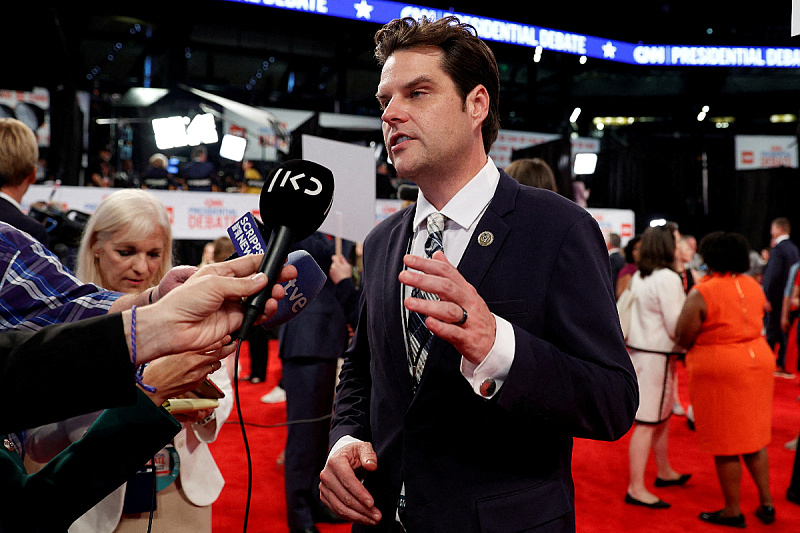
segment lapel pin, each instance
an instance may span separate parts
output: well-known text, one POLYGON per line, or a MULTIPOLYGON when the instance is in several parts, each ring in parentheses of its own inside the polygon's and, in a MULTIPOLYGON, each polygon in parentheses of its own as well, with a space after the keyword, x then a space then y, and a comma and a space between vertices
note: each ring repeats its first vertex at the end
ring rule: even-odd
POLYGON ((15 447, 13 443, 10 439, 6 438, 2 441, 4 446, 8 451, 15 451, 15 447))
POLYGON ((478 240, 479 245, 485 247, 491 245, 494 240, 494 235, 489 231, 485 231, 480 233, 477 240, 478 240))

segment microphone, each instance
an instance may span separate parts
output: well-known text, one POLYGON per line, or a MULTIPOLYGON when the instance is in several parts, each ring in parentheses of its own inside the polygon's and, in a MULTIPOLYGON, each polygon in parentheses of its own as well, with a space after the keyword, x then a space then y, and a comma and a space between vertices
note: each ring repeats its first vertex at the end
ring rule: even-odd
POLYGON ((296 316, 319 294, 327 279, 325 274, 310 254, 304 250, 296 250, 289 254, 287 264, 294 265, 298 273, 296 278, 282 284, 286 292, 285 297, 278 301, 278 307, 274 316, 259 325, 267 329, 271 329, 289 321, 296 316))
POLYGON ((245 316, 237 337, 241 340, 245 339, 256 318, 264 312, 266 302, 270 296, 278 275, 293 243, 309 236, 323 223, 332 205, 334 188, 334 180, 332 172, 322 165, 306 160, 291 160, 282 164, 271 172, 265 181, 260 198, 260 213, 265 226, 271 230, 269 240, 259 270, 268 276, 268 285, 256 294, 247 298, 244 303, 245 316))
MULTIPOLYGON (((296 278, 282 284, 286 292, 286 296, 278 302, 278 308, 275 314, 271 318, 259 325, 266 329, 272 329, 290 320, 299 314, 319 293, 327 280, 327 276, 308 252, 304 250, 297 250, 290 253, 286 264, 294 265, 298 273, 296 278)), ((228 233, 234 246, 235 251, 227 260, 246 255, 264 253, 266 246, 262 236, 264 225, 251 214, 247 213, 228 228, 228 233)), ((235 337, 239 333, 231 335, 235 337)))

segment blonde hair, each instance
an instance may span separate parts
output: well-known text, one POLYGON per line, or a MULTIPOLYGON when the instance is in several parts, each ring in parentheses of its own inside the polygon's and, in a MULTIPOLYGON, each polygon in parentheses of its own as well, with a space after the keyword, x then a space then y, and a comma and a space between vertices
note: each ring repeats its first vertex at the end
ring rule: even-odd
POLYGON ((20 184, 34 172, 39 156, 38 143, 34 132, 22 122, 13 118, 0 118, 0 187, 8 185, 15 186, 20 184))
POLYGON ((117 231, 124 230, 121 240, 136 241, 148 238, 159 225, 164 233, 164 246, 162 262, 153 279, 154 284, 158 284, 172 265, 172 238, 170 221, 165 207, 152 193, 138 189, 123 189, 114 192, 102 201, 89 219, 83 234, 76 262, 76 276, 84 282, 103 285, 102 275, 94 258, 94 250, 97 245, 108 241, 117 231))

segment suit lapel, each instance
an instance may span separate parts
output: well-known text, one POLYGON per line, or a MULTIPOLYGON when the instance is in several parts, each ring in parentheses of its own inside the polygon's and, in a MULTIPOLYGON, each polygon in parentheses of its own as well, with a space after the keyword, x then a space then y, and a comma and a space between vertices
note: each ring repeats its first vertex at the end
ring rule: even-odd
POLYGON ((384 278, 384 286, 381 293, 385 300, 381 303, 385 321, 391 360, 401 389, 408 404, 412 401, 412 383, 408 365, 405 343, 405 325, 404 316, 401 311, 401 285, 398 280, 398 276, 403 268, 403 258, 407 251, 413 231, 412 227, 414 210, 409 208, 398 223, 391 231, 388 243, 385 268, 387 274, 384 278))

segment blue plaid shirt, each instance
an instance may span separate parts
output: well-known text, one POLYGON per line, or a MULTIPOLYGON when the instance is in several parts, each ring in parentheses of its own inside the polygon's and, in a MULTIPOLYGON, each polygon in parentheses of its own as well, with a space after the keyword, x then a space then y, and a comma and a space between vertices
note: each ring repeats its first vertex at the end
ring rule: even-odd
POLYGON ((7 224, 0 222, 0 331, 11 329, 20 330, 37 330, 48 325, 74 321, 95 316, 106 314, 113 302, 123 294, 105 290, 93 284, 86 284, 80 281, 45 247, 27 234, 7 224))
MULTIPOLYGON (((8 224, 0 222, 0 311, 0 332, 10 329, 36 331, 48 325, 74 321, 95 316, 106 314, 113 302, 123 294, 104 290, 93 284, 83 284, 61 263, 59 259, 34 238, 8 224)), ((25 443, 25 431, 9 435, 20 455, 24 457, 25 443)))

